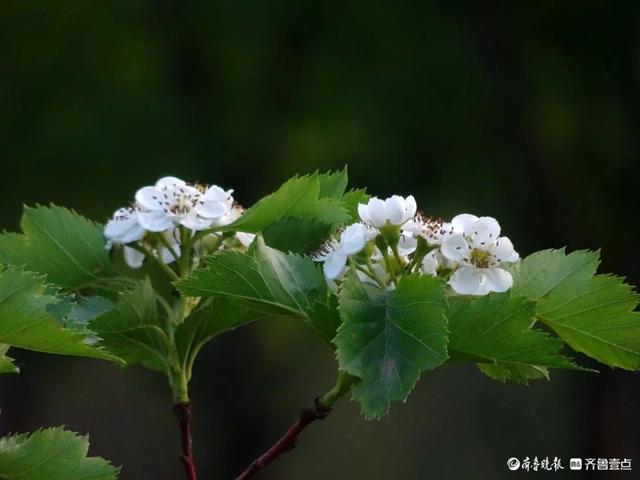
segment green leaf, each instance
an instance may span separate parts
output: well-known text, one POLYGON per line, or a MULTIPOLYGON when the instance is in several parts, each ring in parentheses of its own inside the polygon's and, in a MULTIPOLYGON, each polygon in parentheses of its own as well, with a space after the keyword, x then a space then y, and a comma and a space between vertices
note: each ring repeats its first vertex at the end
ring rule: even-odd
POLYGON ((319 194, 319 183, 317 178, 308 176, 298 177, 296 176, 286 182, 275 192, 263 198, 250 208, 237 220, 227 227, 227 229, 258 233, 273 223, 289 216, 293 216, 302 211, 311 211, 319 194))
POLYGON ((93 319, 101 315, 115 307, 113 302, 103 297, 96 295, 97 296, 84 297, 80 297, 74 304, 72 309, 69 314, 65 319, 66 324, 73 327, 75 329, 83 329, 88 328, 88 326, 93 319))
POLYGON ((3 232, 5 233, 0 234, 0 262, 7 265, 23 266, 27 264, 27 259, 26 252, 28 243, 25 235, 16 233, 3 232))
POLYGON ((338 329, 342 323, 338 309, 337 297, 332 295, 329 299, 328 303, 315 303, 312 309, 308 311, 308 322, 319 337, 322 340, 331 348, 335 348, 333 341, 337 334, 338 329))
POLYGON ((112 274, 112 268, 105 249, 105 242, 101 227, 71 210, 56 206, 38 206, 34 208, 25 207, 21 223, 24 235, 14 234, 0 234, 0 258, 5 263, 19 266, 24 265, 29 270, 47 274, 49 281, 66 288, 80 288, 97 282, 112 274))
POLYGON ((158 300, 149 280, 147 279, 140 282, 133 288, 121 294, 120 298, 114 308, 95 318, 89 324, 90 329, 98 334, 101 339, 100 345, 129 364, 141 363, 147 368, 163 372, 169 372, 169 365, 168 360, 172 350, 171 342, 164 329, 164 325, 158 312, 157 305, 158 300))
POLYGON ((344 282, 340 293, 339 310, 343 322, 334 341, 340 369, 361 379, 353 388, 353 398, 360 402, 363 414, 367 418, 381 417, 388 412, 391 401, 401 401, 406 399, 422 372, 435 368, 447 360, 447 330, 445 314, 446 304, 443 281, 433 277, 414 275, 401 278, 395 290, 385 291, 373 285, 361 282, 356 275, 351 275, 344 282))
POLYGON ((6 354, 10 346, 5 344, 0 344, 0 374, 9 373, 19 373, 19 369, 13 364, 13 359, 7 356, 6 354))
POLYGON ((99 338, 89 328, 90 321, 114 307, 114 303, 106 298, 97 295, 95 296, 86 297, 75 294, 61 294, 56 288, 52 288, 49 294, 55 294, 59 300, 58 304, 49 305, 48 311, 60 326, 71 329, 85 335, 85 343, 93 345, 99 342, 99 338))
POLYGON ((326 300, 326 286, 322 274, 315 264, 308 258, 293 254, 286 254, 265 245, 262 237, 257 237, 252 250, 248 253, 233 251, 223 251, 206 258, 203 266, 199 268, 190 276, 176 283, 177 289, 184 295, 198 297, 223 297, 259 312, 267 314, 286 315, 308 319, 308 311, 314 308, 315 302, 326 300))
POLYGON ((599 253, 584 250, 565 255, 564 250, 554 250, 550 249, 537 252, 532 254, 510 268, 514 278, 514 283, 511 291, 513 295, 522 295, 532 300, 538 300, 547 295, 557 288, 566 288, 584 282, 595 274, 599 264, 599 253))
POLYGON ((11 346, 49 353, 93 357, 114 360, 107 352, 88 345, 86 335, 80 332, 60 326, 48 310, 50 306, 58 303, 59 299, 48 293, 52 290, 45 284, 43 276, 14 267, 10 267, 0 270, 0 342, 11 346))
POLYGON ((579 251, 566 255, 563 250, 547 250, 531 255, 522 261, 520 267, 514 270, 514 291, 537 301, 535 317, 551 328, 574 349, 610 366, 633 370, 640 369, 640 314, 634 311, 638 304, 638 295, 620 278, 607 275, 594 275, 599 259, 598 252, 579 251))
POLYGON ((346 208, 348 200, 342 197, 347 184, 346 166, 342 171, 322 174, 316 173, 301 177, 295 177, 289 180, 274 193, 262 199, 246 211, 243 216, 230 225, 220 230, 242 231, 262 233, 267 244, 282 251, 290 251, 296 253, 310 253, 318 249, 330 234, 340 225, 348 223, 352 218, 346 208))
POLYGON ((351 222, 351 216, 344 207, 344 199, 337 200, 333 198, 320 198, 316 203, 313 211, 299 216, 292 216, 281 219, 270 225, 263 232, 263 237, 268 245, 283 251, 290 251, 296 253, 306 254, 316 251, 336 229, 339 225, 343 225, 351 222))
POLYGON ((81 437, 60 427, 36 431, 28 436, 24 434, 7 436, 0 439, 0 479, 7 480, 113 480, 118 479, 119 469, 114 467, 107 461, 98 457, 87 457, 89 445, 88 437, 81 437))
POLYGON ((315 174, 291 178, 275 192, 263 198, 250 208, 236 221, 220 230, 225 231, 240 231, 258 233, 263 231, 272 224, 292 217, 313 220, 330 225, 336 225, 348 219, 347 213, 342 207, 340 199, 333 196, 341 190, 346 178, 346 171, 337 173, 315 174))
POLYGON ((265 243, 274 248, 284 251, 289 251, 294 253, 307 254, 316 251, 327 239, 334 229, 333 225, 328 224, 312 219, 290 217, 270 225, 263 233, 265 243))
POLYGON ((188 380, 191 375, 191 371, 195 358, 203 346, 221 333, 231 330, 239 326, 255 320, 259 317, 255 312, 221 298, 215 298, 204 306, 199 308, 186 318, 176 329, 174 336, 179 362, 186 369, 188 380))
POLYGON ((522 297, 514 297, 506 293, 474 298, 461 297, 452 299, 447 314, 449 322, 449 353, 452 361, 461 360, 478 362, 481 371, 492 377, 502 381, 511 380, 523 383, 530 379, 542 378, 546 377, 548 368, 558 368, 575 369, 579 368, 569 359, 560 353, 564 342, 542 331, 530 328, 533 322, 535 304, 522 297))
POLYGON ((342 170, 334 172, 328 172, 324 174, 320 174, 316 173, 319 183, 319 198, 340 198, 345 192, 348 182, 348 178, 347 167, 345 166, 342 170))
POLYGON ((527 385, 530 380, 544 379, 549 380, 548 368, 532 365, 506 365, 501 363, 495 364, 483 363, 479 363, 478 367, 480 371, 489 377, 502 382, 511 381, 527 385))

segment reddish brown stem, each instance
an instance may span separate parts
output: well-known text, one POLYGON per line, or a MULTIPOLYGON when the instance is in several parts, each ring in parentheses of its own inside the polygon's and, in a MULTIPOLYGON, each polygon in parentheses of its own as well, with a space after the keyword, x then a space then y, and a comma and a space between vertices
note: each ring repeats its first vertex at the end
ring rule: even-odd
POLYGON ((295 448, 297 439, 302 432, 308 425, 317 420, 322 420, 329 414, 331 409, 324 406, 316 399, 314 408, 306 408, 301 411, 299 417, 281 438, 270 448, 263 454, 251 463, 235 480, 246 480, 254 477, 264 468, 283 454, 295 448))
POLYGON ((181 402, 174 405, 173 411, 178 418, 179 427, 181 435, 182 456, 180 458, 182 463, 188 480, 196 480, 196 474, 192 448, 191 425, 191 404, 188 402, 181 402))

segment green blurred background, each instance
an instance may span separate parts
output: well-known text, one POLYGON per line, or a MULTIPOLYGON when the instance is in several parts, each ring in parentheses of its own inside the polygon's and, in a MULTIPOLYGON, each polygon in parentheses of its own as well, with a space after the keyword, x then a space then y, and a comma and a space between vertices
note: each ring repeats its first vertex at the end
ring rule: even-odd
MULTIPOLYGON (((2 171, 0 227, 17 229, 22 204, 56 202, 103 222, 139 188, 166 174, 236 188, 236 199, 248 206, 295 173, 348 166, 352 186, 367 186, 373 195, 414 194, 422 210, 445 217, 461 212, 496 216, 522 255, 547 247, 603 248, 603 270, 616 272, 639 284, 637 196, 640 185, 640 4, 635 1, 473 2, 406 2, 182 1, 178 0, 94 2, 9 0, 0 3, 0 131, 2 171)), ((599 375, 555 372, 551 381, 522 386, 500 384, 482 376, 471 366, 449 366, 424 376, 405 405, 397 404, 383 421, 365 422, 352 402, 342 400, 330 418, 309 428, 297 449, 266 470, 263 479, 511 479, 505 463, 508 457, 633 457, 640 471, 640 375, 606 369, 599 375)), ((202 479, 229 479, 275 439, 302 408, 332 385, 336 361, 305 327, 292 322, 255 324, 225 335, 208 346, 196 367, 192 387, 195 410, 195 453, 202 479)), ((137 368, 125 372, 110 364, 14 351, 23 374, 0 378, 1 433, 61 424, 92 435, 92 452, 124 465, 122 480, 181 479, 177 433, 164 378, 137 368)))

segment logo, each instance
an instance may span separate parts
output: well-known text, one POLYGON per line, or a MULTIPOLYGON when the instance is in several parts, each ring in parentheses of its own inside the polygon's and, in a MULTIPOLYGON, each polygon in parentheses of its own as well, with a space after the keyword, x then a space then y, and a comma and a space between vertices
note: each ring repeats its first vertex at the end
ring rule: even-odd
POLYGON ((514 471, 519 469, 520 467, 520 462, 518 458, 512 457, 513 458, 509 458, 507 462, 507 466, 510 470, 514 471))
POLYGON ((569 462, 569 466, 570 470, 582 470, 582 459, 580 458, 571 458, 569 462))
MULTIPOLYGON (((573 457, 568 459, 569 470, 574 471, 632 471, 632 458, 581 458, 573 457)), ((550 471, 558 472, 564 470, 563 459, 557 456, 552 458, 548 456, 544 457, 535 456, 531 457, 527 456, 522 458, 512 457, 506 461, 507 468, 512 471, 518 470, 527 472, 550 471)))

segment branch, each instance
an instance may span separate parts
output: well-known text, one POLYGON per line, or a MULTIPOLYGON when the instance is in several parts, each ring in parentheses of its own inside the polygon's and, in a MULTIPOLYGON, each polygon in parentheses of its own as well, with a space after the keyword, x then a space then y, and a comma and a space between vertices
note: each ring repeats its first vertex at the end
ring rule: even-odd
POLYGON ((182 463, 188 480, 196 480, 196 473, 192 449, 191 426, 191 404, 188 402, 179 402, 174 405, 174 414, 178 417, 181 436, 182 454, 180 458, 182 463))
POLYGON ((252 478, 256 475, 264 468, 283 454, 295 448, 298 437, 308 425, 317 420, 323 420, 330 413, 331 408, 323 406, 317 398, 313 408, 304 408, 295 422, 279 440, 262 455, 251 463, 235 480, 246 480, 252 478))
POLYGON ((353 383, 356 379, 344 372, 339 371, 337 380, 335 385, 331 390, 321 397, 315 399, 314 408, 306 408, 301 411, 298 418, 280 439, 270 448, 263 454, 251 463, 235 480, 246 480, 254 477, 264 468, 283 454, 295 448, 298 437, 306 428, 310 424, 317 420, 322 420, 327 417, 331 410, 334 403, 341 397, 350 390, 353 383))

